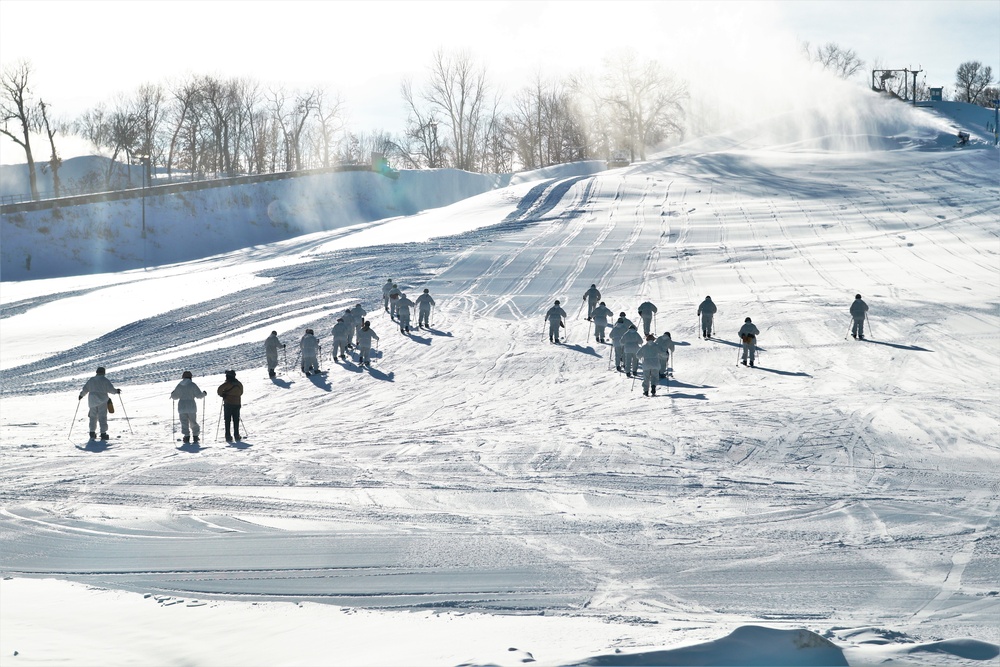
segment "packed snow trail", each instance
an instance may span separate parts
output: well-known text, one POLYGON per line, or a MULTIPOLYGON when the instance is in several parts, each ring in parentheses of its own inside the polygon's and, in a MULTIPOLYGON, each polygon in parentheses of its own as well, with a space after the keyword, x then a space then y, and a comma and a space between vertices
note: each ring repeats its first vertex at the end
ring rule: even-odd
MULTIPOLYGON (((3 362, 2 570, 9 574, 53 575, 102 586, 182 595, 319 600, 354 606, 517 610, 717 621, 723 617, 836 627, 869 623, 929 636, 970 636, 995 643, 997 464, 998 333, 995 154, 892 152, 848 155, 731 151, 675 156, 597 175, 545 181, 481 208, 475 230, 422 242, 339 248, 319 237, 168 269, 115 276, 116 285, 77 292, 70 281, 52 283, 60 298, 43 295, 12 301, 2 317, 13 325, 42 307, 71 316, 106 299, 153 301, 188 274, 205 277, 181 307, 166 307, 63 350, 38 353, 28 363, 3 362), (581 296, 595 282, 611 310, 632 316, 643 299, 658 304, 657 332, 673 332, 675 378, 650 400, 607 366, 608 347, 592 340, 581 296), (292 352, 306 326, 316 330, 329 353, 329 330, 343 309, 361 301, 381 342, 370 372, 351 359, 310 380, 285 364, 274 383, 265 374, 262 342, 273 328, 292 352), (246 386, 243 415, 250 433, 239 449, 214 441, 218 403, 208 403, 202 447, 195 455, 172 447, 169 390, 186 368, 209 394, 231 367, 246 386), (64 442, 77 391, 99 362, 123 392, 136 436, 114 420, 115 441, 98 454, 64 442), (427 286, 437 302, 431 328, 404 337, 381 309, 380 286, 389 276, 414 295, 427 286), (746 315, 761 327, 759 368, 736 367, 736 331, 746 315), (846 341, 850 302, 859 291, 871 307, 871 342, 846 341), (569 313, 566 345, 547 343, 542 315, 557 297, 569 313), (699 340, 696 307, 708 293, 718 305, 715 340, 699 340)), ((420 224, 435 225, 434 212, 419 216, 420 224)))

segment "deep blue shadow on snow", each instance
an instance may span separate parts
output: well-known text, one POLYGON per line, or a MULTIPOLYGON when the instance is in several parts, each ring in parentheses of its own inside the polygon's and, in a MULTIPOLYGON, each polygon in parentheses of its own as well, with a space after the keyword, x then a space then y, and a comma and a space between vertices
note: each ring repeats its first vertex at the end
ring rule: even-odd
POLYGON ((934 351, 917 346, 905 345, 869 339, 865 339, 865 342, 891 347, 897 349, 911 351, 919 351, 932 352, 934 351))
POLYGON ((562 343, 560 346, 573 351, 579 352, 600 358, 604 358, 602 354, 597 352, 593 347, 589 346, 585 347, 575 344, 568 344, 562 343))
POLYGON ((271 379, 272 383, 281 388, 288 389, 295 382, 291 381, 287 381, 277 377, 271 379))
POLYGON ((94 440, 90 440, 82 447, 78 445, 77 449, 90 452, 97 453, 105 451, 110 448, 110 443, 106 441, 94 440))

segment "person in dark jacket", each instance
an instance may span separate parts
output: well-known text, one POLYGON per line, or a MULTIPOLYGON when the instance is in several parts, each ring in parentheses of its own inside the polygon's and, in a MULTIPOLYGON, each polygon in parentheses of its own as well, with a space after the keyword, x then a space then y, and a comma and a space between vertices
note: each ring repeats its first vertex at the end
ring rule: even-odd
POLYGON ((850 307, 850 312, 853 321, 852 332, 853 337, 860 340, 864 340, 864 325, 868 308, 867 304, 862 299, 861 294, 857 294, 850 307))
POLYGON ((241 441, 240 428, 240 420, 241 398, 243 394, 243 385, 236 379, 236 370, 227 370, 225 373, 226 381, 218 387, 217 394, 223 398, 223 413, 225 424, 225 437, 227 442, 241 441))

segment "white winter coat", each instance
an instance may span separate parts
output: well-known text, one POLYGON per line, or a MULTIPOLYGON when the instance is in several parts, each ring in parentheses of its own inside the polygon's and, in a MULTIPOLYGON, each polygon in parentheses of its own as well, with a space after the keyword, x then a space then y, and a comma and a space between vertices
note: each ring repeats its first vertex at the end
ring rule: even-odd
POLYGON ((81 395, 88 395, 88 407, 92 408, 97 406, 106 405, 109 399, 109 394, 114 393, 119 393, 108 378, 103 375, 95 375, 86 382, 81 391, 81 395))
POLYGON ((850 313, 856 321, 864 318, 866 313, 869 309, 866 303, 861 299, 855 299, 850 306, 850 313))
POLYGON ((661 366, 661 362, 665 356, 662 348, 654 341, 649 341, 642 345, 635 354, 642 363, 642 367, 644 371, 659 371, 661 366))
POLYGON ((592 317, 598 326, 608 326, 608 318, 613 316, 613 312, 606 306, 597 306, 592 313, 592 317))
POLYGON ((345 320, 336 323, 332 329, 332 335, 335 342, 344 344, 348 341, 351 330, 354 328, 352 324, 345 320))
POLYGON ((171 394, 171 399, 178 399, 178 414, 193 414, 197 412, 195 399, 207 397, 207 392, 203 391, 189 378, 184 378, 176 387, 171 394))
POLYGON ((372 339, 379 340, 379 336, 370 328, 362 328, 357 335, 357 339, 359 347, 366 348, 371 348, 372 339))
POLYGON ((435 305, 435 302, 429 293, 424 293, 417 297, 415 304, 419 307, 420 313, 429 314, 431 307, 435 305))
POLYGON ((558 323, 567 317, 566 312, 559 306, 553 306, 546 312, 545 317, 546 320, 551 323, 558 323))
POLYGON ((626 354, 635 354, 643 344, 643 339, 641 334, 634 329, 628 329, 621 337, 621 343, 623 350, 626 354))
POLYGON ((305 334, 300 342, 300 347, 303 357, 314 357, 318 354, 319 348, 319 340, 312 334, 305 334))

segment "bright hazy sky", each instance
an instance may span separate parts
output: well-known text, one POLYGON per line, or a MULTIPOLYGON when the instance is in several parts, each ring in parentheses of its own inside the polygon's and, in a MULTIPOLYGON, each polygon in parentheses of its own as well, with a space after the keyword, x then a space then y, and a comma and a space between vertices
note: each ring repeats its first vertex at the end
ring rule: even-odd
MULTIPOLYGON (((467 48, 486 65, 492 80, 510 92, 529 82, 537 70, 549 77, 598 66, 603 55, 625 45, 691 76, 738 77, 746 84, 760 75, 759 94, 793 83, 773 76, 775 68, 803 40, 816 45, 831 41, 856 50, 867 68, 922 68, 929 86, 953 86, 956 65, 967 60, 981 60, 1000 75, 1000 0, 937 1, 873 0, 753 2, 639 2, 626 0, 478 1, 169 0, 0 0, 0 64, 26 59, 34 65, 34 92, 49 101, 56 115, 71 118, 99 102, 110 102, 117 93, 130 93, 143 83, 168 83, 187 74, 251 77, 270 86, 282 82, 289 88, 325 85, 346 100, 352 129, 401 131, 406 116, 398 90, 404 76, 420 84, 434 50, 467 48)), ((0 162, 23 162, 23 155, 12 160, 5 143, 0 162)))

